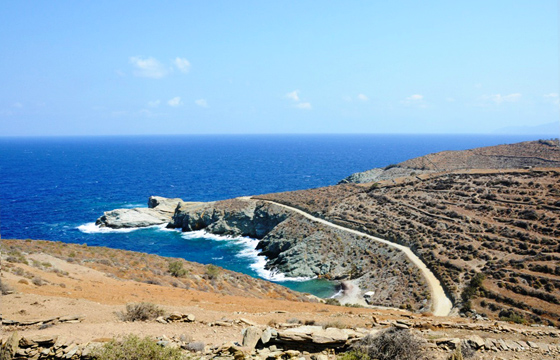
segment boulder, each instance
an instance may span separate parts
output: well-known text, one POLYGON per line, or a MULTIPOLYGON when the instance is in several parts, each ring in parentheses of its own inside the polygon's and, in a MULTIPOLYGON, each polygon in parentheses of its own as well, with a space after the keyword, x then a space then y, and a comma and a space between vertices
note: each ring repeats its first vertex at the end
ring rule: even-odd
POLYGON ((14 358, 19 349, 19 346, 20 338, 16 330, 12 334, 6 341, 2 346, 0 350, 0 359, 4 359, 9 360, 14 358))
POLYGON ((248 347, 246 348, 254 349, 261 338, 261 336, 263 332, 259 327, 256 326, 252 326, 245 329, 244 328, 243 341, 242 343, 243 347, 248 347))
POLYGON ((195 315, 191 314, 183 314, 182 316, 182 320, 185 322, 194 322, 196 318, 195 315))
POLYGON ((276 338, 278 334, 276 330, 272 328, 268 327, 263 331, 263 332, 261 336, 261 341, 263 344, 267 344, 272 338, 276 338))
POLYGON ((167 198, 156 196, 150 196, 148 200, 148 208, 155 209, 161 212, 167 212, 173 214, 175 211, 179 203, 184 201, 179 198, 167 198))

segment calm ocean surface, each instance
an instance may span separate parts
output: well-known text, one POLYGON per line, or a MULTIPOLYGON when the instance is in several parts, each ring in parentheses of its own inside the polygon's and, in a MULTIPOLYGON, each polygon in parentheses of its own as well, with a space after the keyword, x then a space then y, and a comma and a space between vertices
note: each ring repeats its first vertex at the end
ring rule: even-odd
POLYGON ((444 150, 460 150, 476 147, 538 139, 540 136, 424 135, 211 135, 204 136, 88 137, 50 138, 0 138, 0 229, 2 238, 41 239, 110 247, 177 257, 206 264, 213 263, 225 268, 281 282, 292 289, 310 292, 320 296, 330 296, 333 291, 332 285, 318 281, 295 282, 283 281, 282 274, 270 274, 263 269, 264 261, 254 249, 257 240, 245 238, 230 239, 206 235, 200 232, 188 234, 156 228, 127 231, 100 231, 91 224, 104 212, 116 208, 145 206, 150 195, 181 198, 187 201, 210 201, 248 195, 312 188, 336 184, 341 179, 353 173, 400 162, 413 157, 444 150))

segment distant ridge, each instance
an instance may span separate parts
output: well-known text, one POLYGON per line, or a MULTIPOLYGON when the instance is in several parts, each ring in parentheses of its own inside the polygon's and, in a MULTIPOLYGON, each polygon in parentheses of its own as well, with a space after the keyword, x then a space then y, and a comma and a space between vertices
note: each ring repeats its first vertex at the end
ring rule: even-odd
POLYGON ((557 140, 539 140, 471 149, 458 151, 446 151, 430 154, 407 160, 398 164, 389 165, 384 168, 376 168, 364 172, 352 174, 338 183, 366 183, 384 180, 391 180, 399 177, 444 171, 467 169, 510 169, 530 167, 560 167, 560 147, 557 140))

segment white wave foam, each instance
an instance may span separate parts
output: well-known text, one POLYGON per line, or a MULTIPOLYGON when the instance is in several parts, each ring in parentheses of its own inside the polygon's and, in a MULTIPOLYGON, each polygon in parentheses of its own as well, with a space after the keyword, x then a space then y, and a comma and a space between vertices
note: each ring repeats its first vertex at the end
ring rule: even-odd
POLYGON ((229 241, 243 246, 243 250, 237 253, 235 257, 246 258, 251 262, 250 267, 252 269, 256 272, 258 276, 269 281, 280 282, 290 281, 301 282, 312 280, 317 277, 289 277, 282 273, 277 271, 273 271, 265 269, 267 258, 264 256, 260 255, 261 251, 256 249, 259 242, 259 240, 247 237, 219 235, 209 233, 203 230, 198 231, 195 231, 183 233, 182 236, 186 239, 202 238, 217 241, 229 241))
POLYGON ((127 233, 138 230, 145 229, 152 229, 157 228, 161 229, 165 228, 166 224, 161 225, 157 225, 146 227, 122 228, 117 229, 106 227, 101 227, 92 222, 93 223, 88 223, 78 226, 77 229, 84 233, 92 234, 95 233, 127 233))
POLYGON ((145 208, 147 207, 145 203, 132 203, 130 204, 125 204, 120 207, 121 208, 145 208))
POLYGON ((341 297, 343 294, 344 292, 341 288, 339 291, 329 298, 334 298, 341 297))
POLYGON ((181 232, 181 229, 179 228, 167 228, 168 223, 166 223, 159 225, 155 225, 154 228, 156 228, 160 231, 169 232, 181 232))

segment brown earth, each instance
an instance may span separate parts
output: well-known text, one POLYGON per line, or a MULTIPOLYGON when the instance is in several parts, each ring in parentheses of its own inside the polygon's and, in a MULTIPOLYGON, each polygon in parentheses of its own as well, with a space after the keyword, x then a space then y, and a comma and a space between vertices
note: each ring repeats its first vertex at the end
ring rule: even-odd
MULTIPOLYGON (((427 314, 419 315, 401 311, 378 310, 333 306, 317 303, 250 297, 234 296, 162 285, 156 285, 115 276, 118 266, 109 265, 101 271, 95 268, 81 245, 66 244, 65 249, 76 253, 70 258, 62 258, 57 251, 58 243, 2 240, 2 247, 19 251, 19 262, 6 261, 7 253, 2 251, 2 274, 3 290, 10 286, 14 292, 2 296, 2 321, 10 320, 23 321, 69 315, 80 315, 84 320, 77 323, 56 323, 50 327, 28 326, 2 326, 2 339, 6 340, 13 331, 17 330, 20 335, 29 338, 39 335, 56 335, 75 343, 99 341, 132 333, 152 337, 165 335, 169 338, 179 338, 182 334, 191 340, 217 346, 232 341, 242 342, 241 330, 247 326, 246 321, 260 325, 304 322, 351 328, 383 328, 398 320, 416 328, 415 334, 430 342, 446 342, 454 338, 465 339, 477 334, 484 338, 502 339, 508 341, 532 341, 541 347, 520 351, 498 351, 501 359, 554 359, 558 352, 559 332, 549 328, 532 328, 488 322, 474 322, 456 317, 444 318, 432 318, 427 314), (193 314, 197 320, 190 323, 123 322, 115 315, 115 311, 123 311, 125 303, 149 301, 165 309, 167 313, 177 312, 193 314), (16 267, 24 270, 23 276, 13 272, 16 267), (555 350, 542 350, 552 343, 555 350)), ((102 248, 92 248, 92 252, 101 251, 115 259, 134 258, 141 259, 145 254, 102 248)), ((433 346, 427 350, 431 359, 446 359, 452 351, 444 345, 433 346)), ((478 359, 495 359, 497 352, 478 352, 478 359)))
POLYGON ((398 164, 399 167, 414 169, 442 171, 446 171, 462 169, 507 169, 529 167, 560 167, 560 148, 557 141, 549 140, 541 140, 539 141, 533 141, 485 147, 459 151, 445 151, 427 155, 408 160, 398 164))

